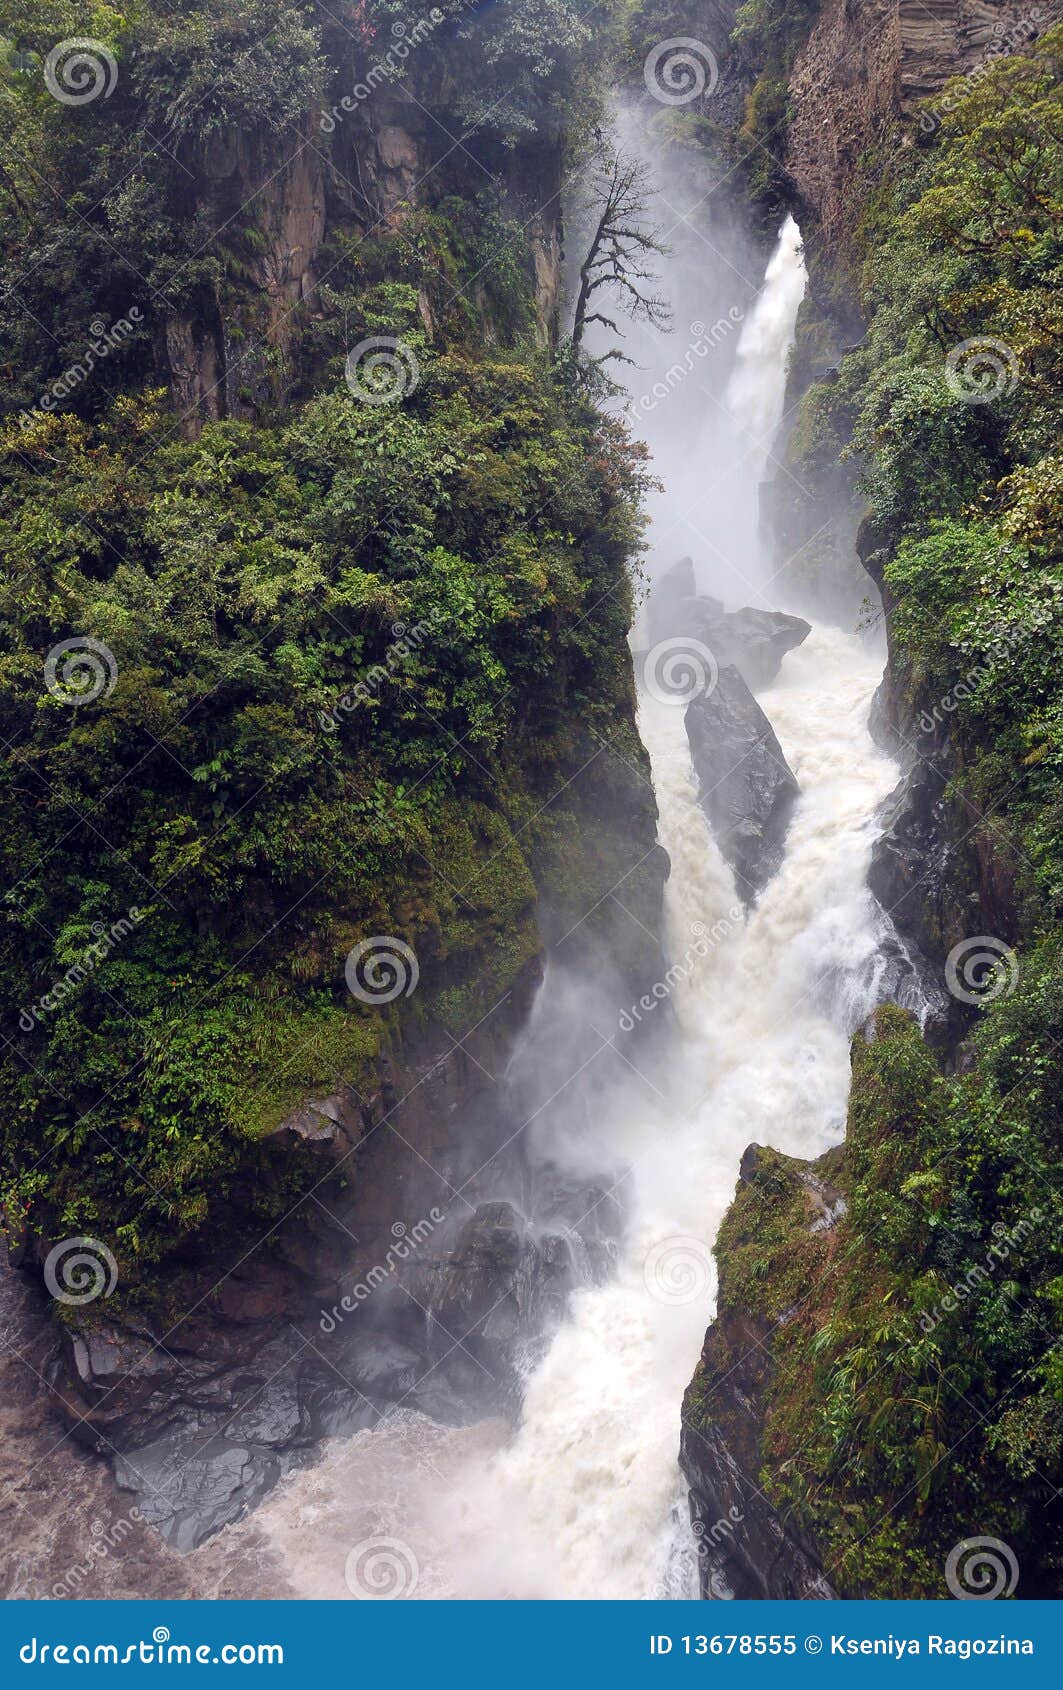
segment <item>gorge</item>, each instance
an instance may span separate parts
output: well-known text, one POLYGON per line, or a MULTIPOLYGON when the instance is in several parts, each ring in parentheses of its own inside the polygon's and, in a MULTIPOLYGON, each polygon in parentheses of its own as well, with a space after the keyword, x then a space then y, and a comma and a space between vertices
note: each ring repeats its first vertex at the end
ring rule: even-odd
MULTIPOLYGON (((1059 253, 1055 8, 657 4, 612 14, 601 38, 567 5, 450 6, 379 83, 388 6, 332 14, 263 4, 210 10, 216 52, 268 20, 278 65, 265 118, 253 76, 216 118, 210 64, 170 19, 118 51, 127 125, 165 120, 177 169, 122 153, 103 107, 85 110, 106 219, 83 257, 83 294, 109 322, 141 283, 147 322, 62 412, 43 407, 32 357, 7 398, 5 506, 12 601, 45 548, 45 586, 25 600, 9 666, 10 793, 34 799, 8 856, 11 1001, 36 1006, 11 1046, 5 1166, 5 1502, 15 1523, 4 1594, 550 1598, 944 1596, 946 1552, 964 1534, 1014 1544, 1025 1595, 1056 1593, 1060 1432, 1056 1255, 1055 712, 1051 652, 1059 611, 1051 421, 1059 348, 1048 298, 1059 253), (586 244, 585 161, 604 145, 637 162, 669 313, 594 324, 574 357, 562 304, 586 244), (37 657, 68 631, 101 642, 116 670, 102 699, 37 705, 37 657), (1020 234, 1010 152, 996 205, 950 201, 964 168, 992 183, 997 101, 1030 113, 1020 234), (1003 416, 955 394, 953 346, 987 338, 1024 372, 1003 416), (47 999, 97 929, 141 899, 145 911, 68 1002, 47 999), (92 1290, 54 1265, 62 1244, 106 1246, 92 1290), (958 1310, 951 1288, 981 1262, 985 1293, 958 1310), (188 128, 165 75, 201 98, 188 128), (952 240, 956 274, 934 278, 936 244, 952 240)), ((21 288, 63 278, 71 306, 46 316, 55 347, 77 345, 84 305, 42 210, 12 260, 5 344, 34 345, 21 288)), ((80 170, 63 138, 53 166, 69 187, 80 170)), ((31 107, 42 137, 70 115, 31 107)))

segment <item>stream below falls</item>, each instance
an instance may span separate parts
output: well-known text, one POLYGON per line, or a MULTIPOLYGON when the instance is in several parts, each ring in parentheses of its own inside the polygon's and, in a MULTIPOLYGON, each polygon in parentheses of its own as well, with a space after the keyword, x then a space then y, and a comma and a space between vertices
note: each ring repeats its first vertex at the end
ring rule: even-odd
MULTIPOLYGON (((152 1537, 140 1554, 142 1594, 453 1598, 636 1598, 697 1596, 697 1556, 678 1459, 681 1404, 715 1306, 713 1243, 734 1189, 742 1151, 753 1141, 812 1158, 843 1137, 849 1085, 849 1038, 874 1005, 897 988, 893 931, 865 884, 881 804, 898 781, 898 766, 872 743, 867 720, 885 656, 880 640, 856 628, 864 583, 853 564, 833 589, 799 580, 763 540, 759 509, 762 483, 788 471, 774 454, 783 422, 787 364, 806 278, 798 230, 789 219, 768 255, 740 228, 701 212, 698 187, 658 174, 676 327, 670 336, 640 324, 631 329, 628 413, 649 444, 663 489, 652 496, 647 573, 651 586, 686 552, 694 556, 698 589, 728 606, 803 613, 813 628, 757 696, 799 787, 779 866, 751 907, 743 903, 701 807, 680 697, 663 687, 644 626, 633 631, 640 725, 659 809, 659 837, 671 860, 664 914, 668 977, 646 1007, 624 1011, 573 964, 551 964, 511 1069, 521 1083, 521 1172, 510 1193, 501 1161, 498 1191, 542 1237, 568 1239, 574 1289, 519 1355, 520 1400, 505 1418, 489 1392, 461 1425, 445 1425, 401 1401, 371 1428, 323 1442, 308 1463, 287 1473, 255 1511, 180 1558, 152 1537), (556 1192, 570 1178, 563 1232, 547 1233, 538 1185, 556 1192), (589 1065, 597 1052, 608 1052, 612 1079, 599 1086, 589 1065), (594 1217, 612 1203, 621 1221, 595 1230, 594 1217), (642 1032, 653 1021, 654 1059, 642 1032)), ((62 1519, 41 1502, 34 1512, 40 1552, 28 1553, 26 1579, 45 1577, 61 1553, 62 1519)), ((69 1460, 53 1435, 35 1461, 69 1460)))

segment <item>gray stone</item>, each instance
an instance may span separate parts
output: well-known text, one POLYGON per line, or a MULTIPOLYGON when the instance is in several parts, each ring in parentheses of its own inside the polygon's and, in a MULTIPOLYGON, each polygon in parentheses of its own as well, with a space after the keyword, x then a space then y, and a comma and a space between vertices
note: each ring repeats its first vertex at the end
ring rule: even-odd
POLYGON ((739 896, 749 905, 779 867, 790 817, 799 789, 770 723, 736 668, 724 667, 711 691, 688 706, 685 719, 694 768, 700 784, 700 800, 723 856, 734 869, 739 896))

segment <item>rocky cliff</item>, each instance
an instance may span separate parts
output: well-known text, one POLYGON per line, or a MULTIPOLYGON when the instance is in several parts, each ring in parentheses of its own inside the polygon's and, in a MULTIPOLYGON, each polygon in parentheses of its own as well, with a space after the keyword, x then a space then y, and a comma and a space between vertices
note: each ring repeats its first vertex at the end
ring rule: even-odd
MULTIPOLYGON (((780 180, 807 242, 811 278, 788 395, 791 461, 808 494, 777 484, 764 499, 782 557, 808 556, 810 585, 856 551, 881 593, 890 655, 871 726, 905 771, 883 814, 869 879, 923 976, 927 1039, 896 1009, 882 1011, 854 1042, 854 1084, 845 1149, 809 1166, 751 1147, 718 1242, 720 1305, 684 1406, 681 1457, 701 1548, 703 1595, 945 1595, 945 1557, 962 1530, 994 1531, 1020 1554, 1025 1594, 1049 1592, 1060 1524, 1041 1518, 1038 1483, 1023 1479, 1008 1440, 1013 1424, 1051 1426, 1049 1466, 1058 1458, 1059 1412, 1034 1362, 1021 1407, 1009 1408, 1017 1328, 996 1289, 975 1309, 975 1290, 1010 1257, 1030 1226, 1030 1196, 1002 1198, 1014 1175, 1056 1130, 1054 1105, 997 1065, 1014 1040, 1052 1067, 1054 1026, 1027 1002, 992 1023, 978 994, 1015 991, 1013 944, 1030 946, 1028 992, 1043 990, 1036 946, 1051 918, 1052 887, 1037 896, 1015 823, 988 798, 994 727, 969 715, 959 727, 956 697, 925 659, 935 610, 922 609, 918 642, 897 584, 897 553, 950 508, 959 461, 927 465, 925 449, 906 459, 885 442, 917 380, 899 361, 892 388, 874 363, 897 353, 896 338, 880 328, 873 350, 838 369, 843 354, 866 336, 857 277, 861 261, 889 238, 890 175, 999 64, 1021 54, 1061 16, 1059 6, 823 2, 790 44, 780 180), (864 468, 881 451, 889 467, 874 485, 873 519, 842 455, 863 401, 864 468), (978 945, 1012 971, 973 982, 954 971, 978 945), (958 1130, 972 1160, 955 1190, 942 1187, 937 1169, 957 1148, 958 1130), (902 1491, 915 1513, 900 1524, 902 1491)), ((971 333, 961 270, 947 305, 957 312, 924 356, 931 373, 909 417, 929 409, 948 341, 971 333)), ((954 635, 949 661, 962 672, 958 697, 987 669, 976 630, 970 644, 954 635)), ((1011 1271, 1048 1310, 1051 1245, 1011 1271)), ((995 437, 979 468, 987 504, 1012 460, 995 437)), ((887 298, 908 332, 920 321, 900 278, 887 298)), ((969 607, 987 587, 972 580, 954 601, 969 607)), ((1025 780, 1020 749, 1008 776, 1010 793, 1025 780)), ((950 560, 955 569, 978 537, 964 534, 950 560)), ((958 407, 973 433, 987 412, 958 407)))

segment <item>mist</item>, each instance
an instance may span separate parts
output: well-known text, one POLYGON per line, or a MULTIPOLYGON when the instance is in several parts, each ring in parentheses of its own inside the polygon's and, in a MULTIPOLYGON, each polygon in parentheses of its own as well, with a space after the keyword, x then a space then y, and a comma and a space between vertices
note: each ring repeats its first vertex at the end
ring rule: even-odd
MULTIPOLYGON (((715 1307, 714 1240, 750 1141, 813 1158, 843 1137, 849 1084, 849 1037, 875 1004, 898 985, 886 961, 891 934, 865 883, 878 809, 898 778, 896 764, 873 744, 866 725, 884 654, 847 616, 860 570, 852 558, 810 595, 762 521, 764 482, 788 473, 783 457, 788 361, 807 280, 798 227, 788 216, 769 247, 745 231, 724 196, 675 171, 630 110, 617 116, 618 137, 647 163, 657 185, 649 211, 668 249, 660 273, 673 313, 670 333, 643 322, 627 324, 615 406, 648 445, 661 490, 652 496, 645 571, 650 591, 683 554, 693 558, 697 591, 735 608, 816 612, 811 631, 757 697, 800 788, 779 868, 750 905, 706 820, 679 699, 648 684, 645 605, 633 634, 641 736, 651 759, 661 842, 670 855, 661 982, 636 1004, 576 933, 550 965, 505 1080, 495 1132, 477 1175, 477 1197, 503 1206, 509 1236, 521 1238, 523 1284, 498 1347, 474 1352, 485 1372, 509 1368, 506 1390, 466 1383, 465 1425, 441 1426, 409 1403, 374 1427, 334 1441, 312 1470, 288 1478, 257 1512, 254 1525, 302 1595, 392 1595, 345 1561, 353 1536, 393 1544, 375 1573, 406 1595, 515 1598, 684 1598, 699 1594, 699 1552, 678 1464, 681 1402, 715 1307)), ((455 1239, 453 1222, 419 1295, 430 1305, 455 1239)), ((609 340, 596 328, 588 349, 600 357, 609 340)), ((734 1595, 714 1565, 712 1593, 734 1595)))

